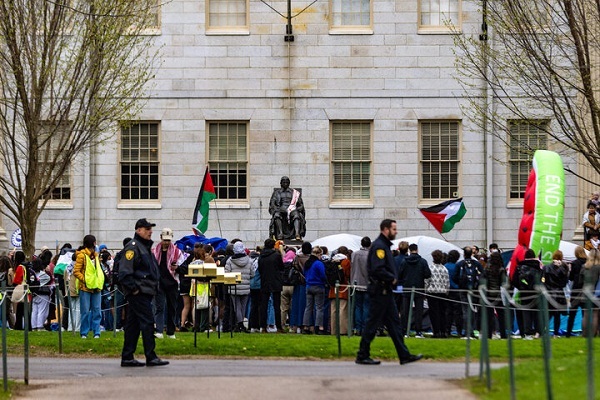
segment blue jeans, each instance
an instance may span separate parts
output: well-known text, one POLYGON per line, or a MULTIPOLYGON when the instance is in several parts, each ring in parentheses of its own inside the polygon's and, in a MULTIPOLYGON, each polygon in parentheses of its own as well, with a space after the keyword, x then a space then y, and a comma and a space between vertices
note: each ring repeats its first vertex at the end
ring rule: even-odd
POLYGON ((360 291, 356 290, 354 294, 355 299, 354 302, 354 329, 360 332, 364 331, 368 317, 369 309, 369 297, 367 291, 360 291))
POLYGON ((82 336, 86 336, 91 329, 95 335, 100 335, 101 309, 101 292, 92 293, 81 290, 79 296, 81 320, 80 333, 82 336))
POLYGON ((326 288, 319 286, 307 286, 306 293, 306 303, 303 320, 303 325, 307 327, 316 325, 320 328, 324 328, 324 305, 326 288), (314 319, 314 324, 311 322, 313 321, 312 317, 314 308, 316 308, 316 311, 314 319))

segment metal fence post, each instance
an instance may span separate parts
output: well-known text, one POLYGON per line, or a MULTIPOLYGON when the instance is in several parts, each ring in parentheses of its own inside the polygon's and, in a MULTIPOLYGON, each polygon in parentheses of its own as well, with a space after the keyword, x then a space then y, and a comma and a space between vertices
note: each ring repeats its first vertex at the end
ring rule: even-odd
POLYGON ((508 293, 505 287, 502 291, 503 296, 504 316, 506 333, 507 337, 507 342, 509 357, 509 370, 510 392, 510 396, 511 400, 516 400, 516 389, 514 367, 514 353, 512 339, 512 324, 513 320, 511 311, 510 304, 508 297, 508 293))
POLYGON ((470 373, 470 344, 471 338, 472 320, 471 322, 472 316, 472 311, 470 306, 471 292, 470 289, 467 293, 467 310, 466 333, 466 344, 465 367, 465 378, 468 378, 470 373))
POLYGON ((29 324, 30 326, 29 319, 30 318, 29 311, 29 287, 27 284, 23 301, 24 311, 24 322, 23 326, 24 332, 24 381, 25 385, 29 385, 29 324))
POLYGON ((336 335, 338 347, 338 357, 341 357, 342 353, 341 345, 340 324, 340 305, 339 288, 340 286, 339 281, 336 281, 335 286, 335 298, 336 316, 335 321, 336 331, 336 335))
POLYGON ((538 297, 540 305, 539 310, 539 319, 542 331, 542 341, 544 361, 545 379, 547 394, 547 399, 549 400, 553 399, 551 380, 551 375, 550 362, 551 354, 549 333, 548 324, 548 304, 543 290, 538 287, 539 293, 538 297))
POLYGON ((1 299, 2 303, 1 307, 2 317, 2 355, 3 377, 3 386, 4 392, 8 392, 7 360, 7 356, 6 329, 7 320, 6 316, 7 310, 6 302, 11 299, 7 298, 6 283, 4 280, 1 284, 1 299))
POLYGON ((62 326, 62 300, 62 294, 59 287, 57 285, 55 295, 56 293, 56 312, 58 324, 59 351, 59 355, 63 353, 63 349, 62 326))
MULTIPOLYGON (((409 337, 412 323, 412 310, 414 299, 415 293, 415 289, 413 286, 411 289, 408 315, 406 331, 406 336, 409 337)), ((403 296, 403 300, 404 302, 404 298, 403 296)))
POLYGON ((585 293, 586 297, 586 311, 585 316, 587 328, 586 330, 587 352, 587 387, 588 399, 591 400, 595 399, 594 374, 594 366, 593 343, 594 332, 592 332, 593 313, 592 303, 589 293, 585 293))

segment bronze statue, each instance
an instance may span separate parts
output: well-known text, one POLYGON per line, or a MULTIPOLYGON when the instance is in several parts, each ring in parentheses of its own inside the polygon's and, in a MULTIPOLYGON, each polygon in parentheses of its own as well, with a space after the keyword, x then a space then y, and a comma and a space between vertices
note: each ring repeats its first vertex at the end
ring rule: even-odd
POLYGON ((289 187, 291 181, 287 176, 283 176, 280 181, 281 189, 275 189, 271 197, 269 205, 269 212, 272 216, 269 232, 270 236, 278 240, 289 239, 302 240, 306 232, 305 217, 305 211, 300 191, 289 187))

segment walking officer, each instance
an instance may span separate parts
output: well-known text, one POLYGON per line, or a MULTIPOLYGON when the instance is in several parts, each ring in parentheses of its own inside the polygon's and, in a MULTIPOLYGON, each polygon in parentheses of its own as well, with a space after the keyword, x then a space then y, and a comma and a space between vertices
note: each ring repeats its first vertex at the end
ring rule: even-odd
POLYGON ((169 362, 161 359, 155 354, 154 317, 152 306, 152 300, 157 291, 160 277, 158 263, 151 251, 152 243, 152 228, 157 225, 149 222, 144 218, 136 221, 134 238, 125 245, 119 267, 118 279, 120 287, 124 294, 129 306, 124 327, 124 339, 121 363, 122 367, 160 366, 169 364, 169 362), (146 363, 135 360, 134 355, 141 331, 146 363))
POLYGON ((359 349, 356 360, 356 364, 373 365, 381 364, 379 360, 375 360, 370 357, 370 344, 376 335, 378 327, 385 325, 393 342, 402 365, 420 360, 422 355, 412 355, 404 344, 399 316, 392 290, 397 283, 395 264, 391 250, 392 242, 396 235, 397 230, 396 221, 389 219, 384 219, 380 225, 380 234, 370 247, 368 256, 367 265, 369 283, 367 289, 370 300, 369 313, 366 325, 362 335, 359 349))

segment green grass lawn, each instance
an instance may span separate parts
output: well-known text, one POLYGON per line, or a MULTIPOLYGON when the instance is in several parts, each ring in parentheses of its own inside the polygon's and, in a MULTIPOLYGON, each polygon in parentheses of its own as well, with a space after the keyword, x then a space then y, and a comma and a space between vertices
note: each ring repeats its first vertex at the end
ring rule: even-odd
MULTIPOLYGON (((157 339, 157 354, 163 358, 242 357, 315 359, 338 360, 337 339, 333 336, 285 334, 235 334, 233 338, 227 333, 218 338, 216 333, 211 333, 208 339, 205 334, 198 334, 195 348, 193 333, 177 333, 177 339, 157 339)), ((552 352, 552 385, 555 399, 586 399, 586 340, 581 338, 551 340, 552 352)), ((517 363, 516 372, 517 396, 519 400, 546 398, 541 340, 513 340, 515 358, 517 363)), ((65 331, 63 335, 63 356, 74 357, 108 357, 119 358, 123 342, 122 331, 114 338, 112 332, 105 332, 100 339, 83 339, 65 331)), ((412 353, 422 353, 427 361, 465 361, 466 340, 456 339, 422 339, 408 338, 406 343, 412 353)), ((465 380, 463 385, 483 399, 508 399, 510 393, 508 367, 492 371, 492 390, 488 393, 484 384, 476 378, 465 380)), ((29 338, 31 356, 61 356, 58 351, 58 334, 54 332, 31 332, 29 338)), ((392 342, 389 337, 377 337, 372 344, 372 357, 384 360, 398 360, 392 342)), ((23 331, 9 331, 7 337, 8 354, 23 355, 23 331)), ((503 340, 489 341, 491 361, 496 362, 507 362, 507 342, 503 340)), ((342 359, 353 360, 359 345, 360 337, 342 337, 342 359)), ((480 341, 471 340, 471 361, 478 362, 480 341)), ((596 380, 600 379, 600 365, 595 372, 596 380)), ((138 354, 143 354, 141 340, 138 345, 138 354)), ((596 338, 593 345, 600 348, 600 339, 596 338)), ((597 389, 597 399, 600 393, 597 389)))

